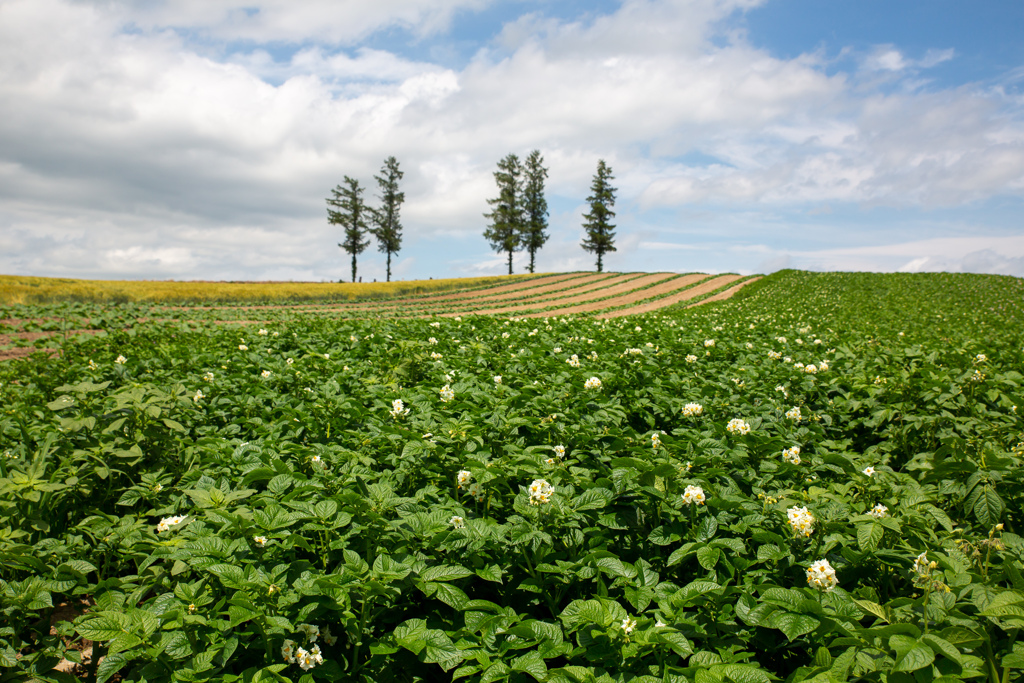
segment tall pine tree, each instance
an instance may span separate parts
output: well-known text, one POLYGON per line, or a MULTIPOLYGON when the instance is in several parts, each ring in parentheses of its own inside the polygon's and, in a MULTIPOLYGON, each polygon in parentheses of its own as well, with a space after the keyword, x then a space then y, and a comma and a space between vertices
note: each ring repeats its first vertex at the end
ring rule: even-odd
POLYGON ((357 255, 363 251, 369 244, 369 240, 365 238, 368 228, 366 221, 369 210, 363 201, 362 196, 364 188, 360 187, 358 180, 345 176, 344 180, 347 187, 339 186, 331 190, 332 198, 327 198, 329 223, 343 226, 345 233, 344 242, 337 244, 352 256, 352 282, 356 282, 357 268, 357 255))
POLYGON ((591 195, 586 199, 590 205, 590 212, 584 215, 584 228, 588 234, 581 245, 584 250, 597 254, 597 272, 603 272, 603 257, 605 253, 617 251, 614 245, 614 225, 609 221, 616 215, 611 209, 615 202, 614 194, 616 190, 609 182, 614 179, 609 168, 603 160, 599 160, 597 170, 591 185, 591 195))
POLYGON ((512 260, 514 251, 521 246, 524 223, 524 213, 521 201, 521 183, 522 167, 516 154, 510 154, 498 162, 498 171, 493 173, 499 190, 498 198, 487 200, 493 208, 492 212, 483 215, 492 221, 484 232, 484 237, 489 241, 492 248, 499 253, 508 251, 508 267, 510 276, 513 271, 512 260))
POLYGON ((391 267, 391 255, 399 252, 402 240, 402 227, 399 214, 401 205, 404 201, 406 195, 398 190, 398 183, 405 174, 399 170, 399 165, 394 156, 389 156, 385 161, 379 176, 374 176, 380 191, 379 197, 382 206, 372 210, 374 228, 370 230, 377 240, 379 252, 387 254, 387 281, 390 281, 391 267))
POLYGON ((535 273, 535 255, 548 239, 547 228, 548 205, 544 193, 547 170, 543 165, 543 158, 539 150, 533 150, 527 158, 525 164, 525 177, 523 185, 522 200, 524 215, 524 227, 521 239, 524 247, 530 255, 530 260, 528 268, 530 273, 535 273))

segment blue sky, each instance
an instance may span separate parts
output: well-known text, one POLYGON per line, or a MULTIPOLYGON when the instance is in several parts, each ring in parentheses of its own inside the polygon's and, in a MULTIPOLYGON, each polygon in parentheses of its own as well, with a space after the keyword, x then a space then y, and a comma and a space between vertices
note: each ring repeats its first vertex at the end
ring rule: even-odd
MULTIPOLYGON (((1019 1, 627 0, 623 2, 570 0, 392 0, 374 3, 321 0, 133 0, 0 0, 0 273, 99 278, 337 280, 350 272, 338 229, 327 224, 324 198, 348 174, 370 186, 386 156, 395 155, 405 171, 404 244, 392 267, 400 279, 501 274, 506 262, 482 237, 496 162, 506 154, 541 149, 549 169, 550 240, 538 255, 538 271, 592 270, 595 258, 580 249, 581 216, 598 158, 606 160, 615 174, 618 251, 605 257, 607 269, 763 273, 785 267, 825 270, 946 270, 1024 275, 1024 7, 1019 1)), ((359 273, 367 280, 384 277, 384 256, 371 249, 359 256, 359 273)), ((516 273, 526 268, 524 253, 515 259, 516 273)))

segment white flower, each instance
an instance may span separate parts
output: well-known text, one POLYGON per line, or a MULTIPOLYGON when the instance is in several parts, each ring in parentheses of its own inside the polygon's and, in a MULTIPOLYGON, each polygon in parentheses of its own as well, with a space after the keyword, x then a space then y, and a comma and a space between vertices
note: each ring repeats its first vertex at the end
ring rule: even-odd
POLYGON ((434 345, 438 344, 438 340, 434 337, 429 337, 427 342, 433 345, 434 345))
POLYGON ((560 353, 562 352, 562 348, 560 347, 556 347, 553 349, 553 353, 560 353))
POLYGON ((806 507, 794 507, 787 509, 788 522, 794 534, 809 537, 813 532, 813 526, 815 519, 808 511, 806 507))
POLYGON ((593 361, 599 360, 598 359, 598 355, 596 351, 592 351, 589 355, 589 359, 593 361))
POLYGON ((878 519, 886 517, 888 512, 888 508, 880 503, 877 503, 867 514, 878 519))
POLYGON ((529 501, 531 505, 545 504, 549 502, 554 492, 554 487, 545 480, 541 479, 536 479, 530 484, 529 489, 530 499, 529 501))
POLYGON ((835 588, 838 584, 835 571, 826 559, 822 559, 813 563, 807 571, 807 581, 810 586, 827 592, 835 588))
POLYGON ((636 620, 632 619, 628 616, 627 616, 622 619, 621 625, 624 635, 628 636, 634 631, 637 625, 636 620))
POLYGON ((711 339, 706 339, 704 342, 704 346, 707 347, 715 347, 715 340, 711 339))
POLYGON ((434 322, 429 323, 429 326, 433 328, 439 328, 441 325, 441 323, 436 321, 434 322))
POLYGON ((157 532, 162 532, 181 525, 185 520, 187 516, 173 516, 171 517, 163 518, 159 523, 157 527, 157 532))
POLYGON ((392 403, 392 408, 389 412, 392 418, 396 420, 405 415, 409 414, 410 410, 409 408, 405 407, 404 403, 402 399, 395 399, 392 403))
POLYGON ((440 389, 439 393, 441 401, 446 403, 451 401, 454 398, 455 394, 448 384, 446 384, 440 389))
POLYGON ((798 362, 794 363, 794 368, 798 369, 802 369, 804 368, 804 364, 801 362, 798 362))
POLYGON ((639 325, 635 327, 635 331, 637 332, 641 332, 642 330, 642 329, 639 325))
POLYGON ((209 371, 204 374, 203 379, 205 381, 209 382, 213 382, 214 380, 214 373, 213 373, 209 371))
POLYGON ((829 366, 826 361, 822 360, 818 365, 818 372, 824 372, 828 371, 829 367, 829 366))
POLYGON ((258 335, 262 336, 266 336, 268 334, 268 330, 264 329, 259 329, 258 331, 258 335))
POLYGON ((452 516, 449 522, 451 526, 455 529, 461 529, 465 528, 465 522, 463 517, 459 516, 452 516))
POLYGON ((323 355, 324 359, 330 359, 330 354, 328 353, 324 353, 323 355))
POLYGON ((113 361, 117 364, 122 365, 126 363, 127 359, 124 355, 120 355, 113 361))
POLYGON ((248 349, 248 347, 244 344, 240 344, 237 348, 241 351, 247 351, 248 349))
POLYGON ((570 358, 566 360, 569 365, 576 368, 580 367, 580 362, 578 356, 574 353, 570 358))
POLYGON ((198 403, 200 399, 205 398, 205 396, 201 390, 197 390, 194 396, 193 397, 193 402, 198 403))
POLYGON ((702 404, 691 402, 685 405, 682 412, 684 417, 693 417, 702 415, 703 411, 703 407, 702 404))
POLYGON ((743 419, 737 418, 733 418, 726 426, 727 431, 731 433, 738 433, 742 435, 748 434, 750 431, 750 426, 743 419))
POLYGON ((498 385, 502 384, 502 377, 501 375, 497 375, 493 377, 493 379, 495 384, 498 385))
POLYGON ((268 541, 267 537, 263 536, 254 536, 254 542, 260 547, 265 547, 268 541))
POLYGON ((979 363, 987 361, 987 356, 984 354, 977 354, 975 358, 975 361, 979 363))
POLYGON ((799 406, 796 406, 791 409, 785 413, 785 417, 790 420, 799 421, 802 419, 801 410, 799 406))
POLYGON ((912 571, 918 579, 926 579, 931 575, 931 570, 937 568, 937 563, 933 561, 929 562, 927 558, 926 552, 923 552, 915 558, 915 561, 912 567, 912 571))
POLYGON ((287 358, 286 360, 286 364, 288 365, 292 365, 294 363, 294 359, 292 358, 287 358))
POLYGON ((560 458, 563 458, 565 455, 566 449, 564 445, 555 445, 554 448, 555 455, 560 458))
POLYGON ((652 448, 657 448, 661 446, 660 437, 658 433, 653 433, 651 436, 652 444, 652 448))
POLYGON ((467 494, 478 502, 483 502, 485 497, 483 486, 478 482, 474 482, 467 488, 467 494))
POLYGON ((665 627, 667 624, 664 622, 659 618, 658 618, 655 623, 655 627, 658 628, 665 627))
POLYGON ((284 660, 289 663, 295 663, 296 646, 296 642, 290 639, 286 639, 283 644, 281 649, 281 653, 284 660))
POLYGON ((818 372, 818 368, 813 364, 808 364, 804 369, 805 372, 811 374, 815 374, 818 372))
POLYGON ((457 474, 457 488, 460 489, 469 484, 472 480, 472 473, 467 470, 460 470, 457 474))
POLYGON ((686 362, 690 363, 694 363, 698 360, 697 356, 692 354, 688 354, 685 358, 686 362))
POLYGON ((704 505, 706 500, 705 493, 701 487, 692 485, 688 485, 685 490, 681 500, 683 504, 688 506, 695 503, 698 505, 704 505))
POLYGON ((313 668, 318 664, 322 664, 323 660, 320 651, 319 646, 314 646, 308 652, 302 648, 296 649, 296 661, 303 670, 309 670, 313 668))
POLYGON ((350 342, 356 342, 358 341, 358 337, 354 335, 350 335, 350 342))
POLYGON ((592 377, 586 381, 584 385, 586 389, 600 389, 602 385, 601 380, 596 377, 592 377))
POLYGON ((798 446, 794 446, 783 450, 783 457, 784 461, 794 465, 799 465, 801 461, 799 456, 800 452, 800 448, 798 446))
POLYGON ((435 361, 443 359, 443 355, 437 352, 431 352, 430 357, 435 361))
POLYGON ((271 377, 272 373, 268 370, 264 370, 261 374, 261 377, 265 379, 271 377))
POLYGON ((777 360, 781 358, 782 356, 783 355, 779 352, 774 351, 770 349, 767 353, 768 357, 773 360, 777 360))
POLYGON ((506 339, 510 337, 510 333, 506 331, 501 334, 502 339, 506 339))
POLYGON ((315 625, 303 623, 296 626, 296 630, 302 633, 305 637, 306 642, 311 643, 315 643, 320 633, 319 628, 315 625))
POLYGON ((90 359, 88 363, 89 369, 93 370, 97 370, 99 366, 96 364, 94 360, 90 359))
MULTIPOLYGON (((157 493, 162 492, 163 488, 162 484, 158 483, 156 483, 153 487, 153 491, 157 493)), ((12 457, 14 456, 9 456, 12 457)))
POLYGON ((873 476, 875 473, 875 468, 871 466, 869 466, 862 470, 863 474, 864 474, 869 477, 873 476))
POLYGON ((776 337, 776 341, 782 344, 786 344, 787 342, 787 338, 782 336, 778 336, 780 337, 776 337))

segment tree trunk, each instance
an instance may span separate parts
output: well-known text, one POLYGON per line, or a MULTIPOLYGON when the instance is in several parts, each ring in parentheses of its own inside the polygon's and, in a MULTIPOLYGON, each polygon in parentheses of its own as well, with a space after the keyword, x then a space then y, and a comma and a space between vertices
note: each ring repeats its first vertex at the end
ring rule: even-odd
POLYGON ((532 275, 534 273, 535 265, 535 250, 530 250, 530 258, 529 271, 532 275))
POLYGON ((508 274, 511 275, 513 274, 513 251, 509 249, 508 268, 508 274))
POLYGON ((600 252, 598 252, 597 268, 597 272, 600 273, 603 271, 603 265, 602 260, 603 254, 600 252))
POLYGON ((353 254, 352 259, 352 283, 356 283, 357 265, 357 258, 355 254, 353 254))
POLYGON ((391 251, 387 251, 387 282, 390 282, 391 266, 391 251))

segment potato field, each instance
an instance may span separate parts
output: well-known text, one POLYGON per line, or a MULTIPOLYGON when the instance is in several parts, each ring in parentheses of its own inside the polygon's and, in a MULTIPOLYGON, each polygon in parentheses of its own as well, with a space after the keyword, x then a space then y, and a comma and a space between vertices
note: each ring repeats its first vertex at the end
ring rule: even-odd
MULTIPOLYGON (((463 309, 458 301, 357 304, 325 314, 314 306, 246 309, 76 303, 0 306, 0 328, 64 330, 50 339, 54 352, 0 362, 0 681, 238 682, 279 681, 549 681, 553 683, 982 682, 1009 683, 1024 672, 1024 468, 1024 280, 962 274, 830 274, 783 271, 749 284, 731 299, 686 309, 688 298, 641 315, 594 306, 567 312, 550 303, 516 316, 516 293, 463 309)), ((646 277, 661 297, 701 282, 646 277)))

